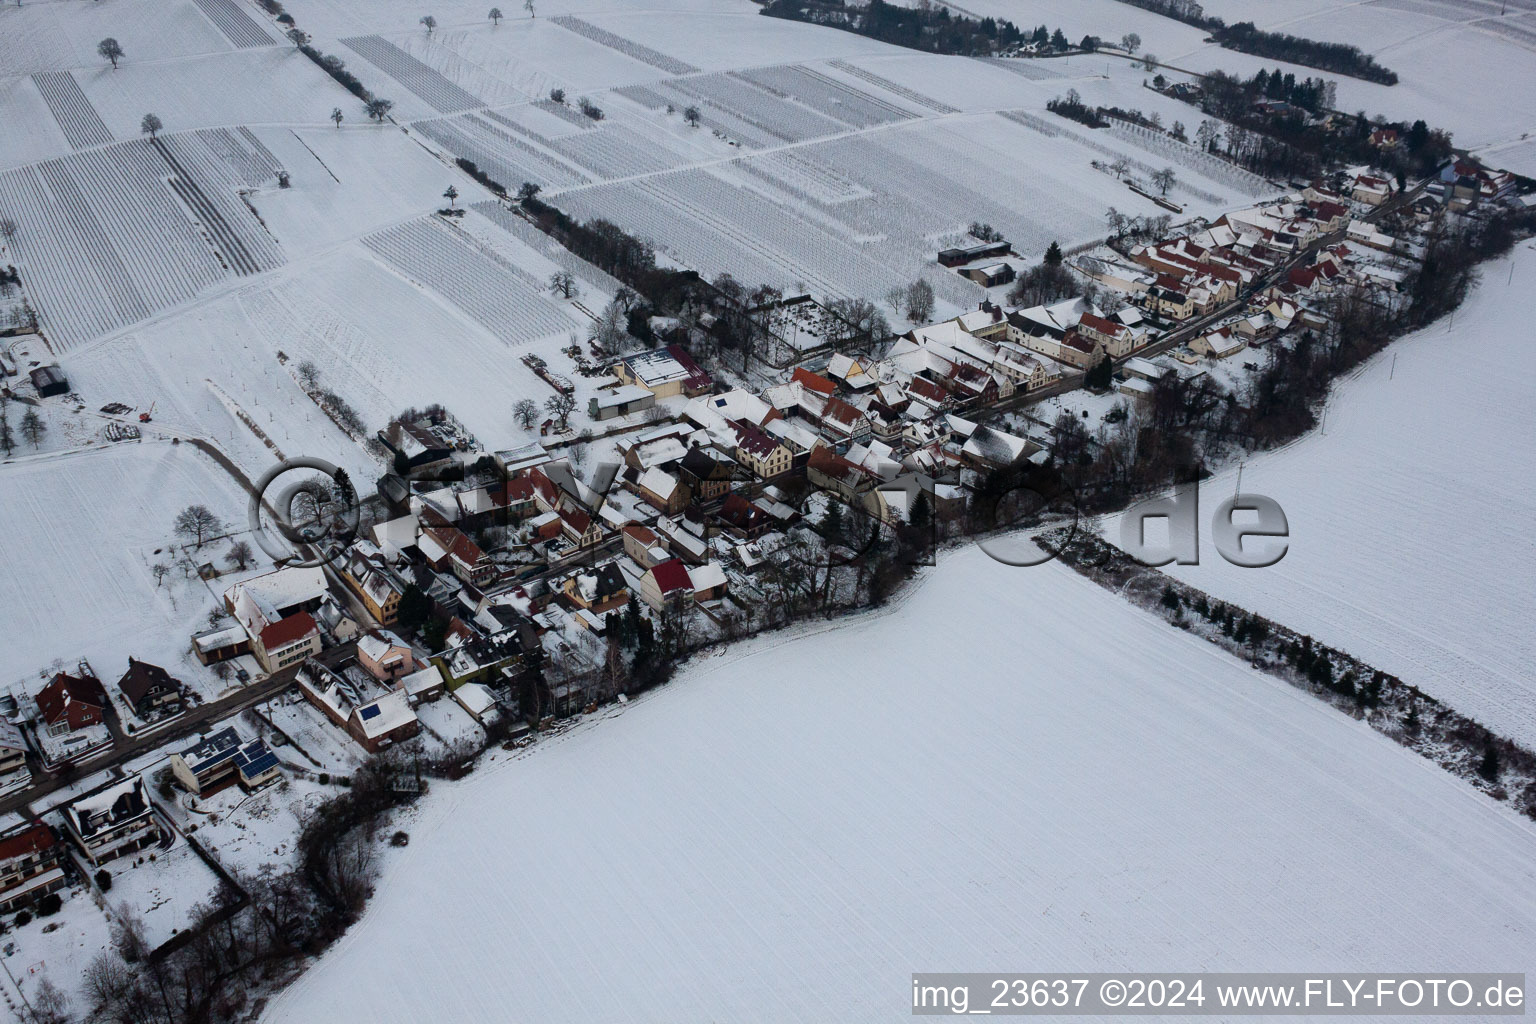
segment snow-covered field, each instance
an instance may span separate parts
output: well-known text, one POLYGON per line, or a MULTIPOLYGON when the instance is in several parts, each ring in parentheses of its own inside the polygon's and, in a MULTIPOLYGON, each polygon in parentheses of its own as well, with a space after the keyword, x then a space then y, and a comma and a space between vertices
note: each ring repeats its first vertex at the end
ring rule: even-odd
MULTIPOLYGON (((208 586, 175 567, 158 586, 151 570, 155 563, 174 565, 181 544, 172 527, 176 514, 189 503, 205 504, 227 523, 245 523, 245 494, 211 459, 188 446, 147 441, 80 453, 35 456, 0 467, 0 650, 4 651, 2 685, 9 686, 25 679, 36 685, 38 672, 60 659, 69 668, 84 657, 110 685, 126 670, 129 655, 154 663, 211 696, 221 687, 190 653, 189 635, 202 627, 216 600, 208 586)), ((228 544, 210 541, 198 556, 220 564, 228 544)))
MULTIPOLYGON (((1398 119, 1420 119, 1454 133, 1457 144, 1480 150, 1536 133, 1536 12, 1529 1, 1510 3, 1474 0, 1211 0, 1203 4, 1205 12, 1231 22, 1252 21, 1260 28, 1313 39, 1354 44, 1400 75, 1399 84, 1390 87, 1321 72, 1338 82, 1339 108, 1398 119)), ((1111 0, 1081 0, 1065 5, 1051 0, 973 0, 962 6, 977 14, 1009 18, 1021 26, 1059 26, 1073 41, 1090 32, 1115 43, 1128 31, 1142 38, 1142 52, 1153 53, 1164 63, 1198 72, 1218 69, 1245 74, 1281 64, 1301 77, 1321 74, 1317 70, 1254 57, 1205 43, 1205 31, 1111 0)), ((1523 152, 1499 156, 1494 162, 1525 174, 1536 173, 1536 156, 1523 152)))
MULTIPOLYGON (((1530 669, 1536 650, 1530 626, 1536 607, 1531 581, 1536 578, 1536 458, 1524 440, 1536 435, 1536 411, 1529 399, 1529 380, 1536 371, 1526 300, 1536 282, 1536 248, 1527 242, 1510 258, 1485 266, 1482 281, 1453 319, 1397 342, 1333 390, 1322 428, 1282 450, 1257 456, 1242 466, 1242 490, 1272 497, 1285 509, 1292 533, 1288 554, 1271 569, 1239 569, 1219 558, 1205 534, 1201 565, 1167 569, 1194 585, 1348 650, 1527 745, 1536 744, 1536 682, 1530 669)), ((1202 488, 1202 513, 1208 517, 1237 484, 1235 465, 1202 488)), ((1106 537, 1119 539, 1118 519, 1106 524, 1106 537)))
POLYGON ((1011 570, 970 547, 942 559, 899 610, 791 642, 765 638, 697 665, 657 694, 427 798, 362 921, 269 1009, 269 1021, 523 1018, 542 1021, 893 1020, 907 1015, 909 972, 1002 964, 1057 969, 1385 969, 1396 964, 1519 965, 1536 952, 1536 829, 1367 728, 1142 613, 1061 567, 1011 570), (515 992, 506 986, 506 964, 517 964, 515 992))

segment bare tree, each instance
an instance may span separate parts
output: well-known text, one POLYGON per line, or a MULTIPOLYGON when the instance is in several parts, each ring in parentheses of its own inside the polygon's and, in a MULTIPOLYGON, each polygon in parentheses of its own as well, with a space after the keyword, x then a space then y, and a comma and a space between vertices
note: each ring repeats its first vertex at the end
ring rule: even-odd
POLYGON ((530 398, 525 397, 519 400, 513 407, 513 414, 519 425, 525 429, 532 429, 538 421, 539 413, 539 408, 536 402, 530 398))
POLYGON ((33 1024, 69 1024, 70 1016, 68 1011, 69 997, 54 984, 50 978, 44 976, 39 982, 32 996, 30 1020, 33 1024))
POLYGON ((899 286, 894 286, 885 293, 885 300, 893 314, 900 314, 906 297, 906 289, 899 286))
POLYGON ((686 123, 693 127, 697 127, 701 119, 701 112, 697 106, 691 105, 685 108, 683 116, 686 123))
POLYGON ((576 400, 570 395, 562 392, 552 396, 545 402, 545 408, 556 421, 556 429, 562 431, 567 430, 568 418, 576 406, 576 400))
POLYGON ((141 134, 148 134, 153 140, 157 135, 158 131, 163 128, 163 123, 159 117, 153 113, 147 113, 141 121, 141 134))
POLYGON ((35 408, 29 408, 21 420, 21 430, 24 437, 32 446, 36 450, 47 431, 47 425, 38 414, 35 408))
POLYGON ((196 548, 200 548, 208 536, 223 528, 224 524, 206 505, 195 504, 187 507, 178 514, 174 522, 174 527, 177 533, 194 539, 196 548))
POLYGON ((1152 182, 1160 189, 1160 193, 1165 195, 1177 180, 1176 172, 1169 166, 1152 173, 1151 178, 1152 182))
POLYGON ((454 185, 450 184, 444 192, 442 196, 450 201, 450 208, 454 208, 457 199, 460 194, 454 185))
POLYGON ((529 14, 531 19, 532 18, 536 17, 534 0, 524 0, 523 7, 529 14))
POLYGON ((563 105, 565 102, 565 91, 559 87, 550 89, 549 98, 552 102, 563 105))
POLYGON ((294 44, 296 48, 302 48, 309 40, 308 35, 298 28, 294 27, 287 30, 285 34, 288 39, 294 44))
POLYGON ((1138 34, 1132 32, 1123 36, 1121 42, 1121 48, 1129 53, 1134 54, 1141 45, 1141 39, 1138 34))
POLYGON ((376 97, 367 101, 366 110, 369 117, 374 120, 381 123, 393 107, 392 100, 376 97))
POLYGON ((0 453, 8 458, 13 452, 16 445, 15 437, 8 419, 7 408, 8 400, 0 395, 0 453))
POLYGON ((253 551, 249 544, 243 540, 234 542, 225 557, 225 561, 239 570, 244 571, 253 558, 253 551))
POLYGON ((935 298, 933 288, 925 279, 920 278, 911 283, 906 290, 906 306, 909 319, 919 322, 924 322, 931 318, 934 310, 935 298))
POLYGON ((430 36, 437 25, 436 18, 431 15, 426 15, 419 18, 419 23, 425 27, 430 36))
POLYGON ((550 276, 549 287, 552 292, 569 300, 577 291, 574 277, 570 272, 563 270, 559 270, 550 276))
POLYGON ((161 586, 165 578, 170 573, 170 567, 164 563, 155 563, 151 568, 151 572, 156 581, 156 585, 157 589, 161 586))
POLYGON ((122 47, 115 38, 109 37, 102 40, 98 45, 97 51, 100 56, 110 61, 115 71, 118 67, 119 62, 125 55, 122 47))
POLYGON ((493 21, 493 26, 499 26, 499 20, 504 16, 499 8, 500 7, 492 7, 488 14, 488 18, 493 21))
POLYGON ((344 115, 340 107, 335 107, 331 113, 330 117, 338 129, 344 118, 344 115))
POLYGON ((304 389, 308 392, 312 392, 318 389, 320 373, 318 366, 312 360, 304 360, 297 366, 297 376, 304 389))
POLYGON ((1143 68, 1149 72, 1155 72, 1159 65, 1158 60, 1154 54, 1147 53, 1143 55, 1141 63, 1143 68))
POLYGON ((8 243, 14 239, 18 229, 17 223, 12 219, 8 217, 0 217, 0 239, 8 243))

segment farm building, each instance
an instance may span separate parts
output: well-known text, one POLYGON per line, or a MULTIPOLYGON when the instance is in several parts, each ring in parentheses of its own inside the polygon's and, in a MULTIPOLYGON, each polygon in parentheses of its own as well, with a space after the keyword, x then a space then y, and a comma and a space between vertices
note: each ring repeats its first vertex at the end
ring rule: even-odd
POLYGON ((612 390, 597 392, 589 401, 588 412, 592 419, 602 421, 645 410, 655 405, 657 394, 645 387, 634 385, 622 385, 612 390))
POLYGON ((947 248, 938 253, 937 262, 946 267, 954 268, 976 260, 1006 256, 1010 250, 1010 245, 1005 241, 996 241, 960 248, 947 248))
POLYGON ((50 364, 31 371, 30 378, 39 395, 43 397, 50 397, 68 393, 70 389, 69 380, 57 364, 50 364))

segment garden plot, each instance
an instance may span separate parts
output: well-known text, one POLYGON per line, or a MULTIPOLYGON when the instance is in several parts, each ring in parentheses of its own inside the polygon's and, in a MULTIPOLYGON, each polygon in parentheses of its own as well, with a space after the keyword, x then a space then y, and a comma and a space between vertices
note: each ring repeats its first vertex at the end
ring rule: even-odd
POLYGON ((277 41, 263 26, 233 0, 194 0, 197 6, 226 38, 237 48, 259 47, 275 45, 277 41))
POLYGON ((571 314, 544 297, 544 282, 504 259, 497 257, 434 216, 417 220, 367 237, 363 243, 408 279, 439 294, 508 345, 518 346, 542 337, 569 331, 576 323, 571 314))
POLYGON ((568 16, 557 16, 549 20, 569 31, 592 40, 622 53, 629 57, 671 74, 678 75, 697 72, 699 68, 653 49, 615 34, 579 18, 568 16))
POLYGON ((210 906, 222 887, 222 881, 179 835, 172 846, 165 850, 157 846, 109 862, 105 866, 112 876, 112 887, 105 897, 112 918, 125 906, 143 920, 145 937, 152 948, 167 942, 194 920, 199 910, 210 906))
POLYGON ((550 190, 588 184, 592 179, 580 169, 541 148, 523 136, 531 133, 488 112, 486 117, 470 114, 415 123, 412 128, 453 156, 467 158, 513 193, 523 181, 532 181, 550 190))
POLYGON ((134 61, 162 61, 166 59, 230 51, 231 45, 191 0, 114 0, 108 3, 73 2, 9 4, 0 9, 0 73, 7 75, 29 75, 36 72, 105 66, 105 62, 97 53, 98 42, 108 36, 118 39, 126 54, 124 68, 134 61))
POLYGON ((497 201, 486 201, 472 205, 474 211, 511 235, 525 246, 549 260, 557 267, 570 273, 586 288, 595 289, 605 302, 623 286, 619 281, 600 269, 576 256, 549 236, 497 201))
POLYGON ((688 161, 688 157, 668 147, 665 139, 646 135, 623 124, 609 124, 598 130, 569 135, 545 141, 547 146, 590 171, 596 181, 657 172, 675 168, 688 161))
POLYGON ((49 110, 73 148, 78 149, 112 142, 112 136, 70 72, 41 72, 31 77, 49 110))
MULTIPOLYGON (((190 447, 147 442, 72 454, 44 455, 0 465, 0 565, 0 625, 8 684, 61 660, 71 665, 83 656, 104 676, 116 681, 131 655, 156 664, 203 692, 217 692, 216 681, 190 654, 188 636, 203 627, 216 599, 202 582, 175 568, 159 586, 150 569, 156 562, 175 563, 173 519, 187 504, 205 504, 227 523, 244 523, 246 495, 212 460, 190 447)), ((220 561, 228 544, 212 541, 203 547, 208 560, 220 561)))
POLYGON ((208 140, 195 135, 151 141, 135 139, 0 173, 0 205, 16 220, 19 230, 12 244, 29 295, 54 343, 63 350, 125 326, 189 299, 232 273, 252 273, 280 265, 282 254, 234 194, 234 172, 208 149, 208 140))
MULTIPOLYGON (((392 126, 348 125, 293 130, 285 127, 257 128, 252 133, 280 167, 290 174, 290 188, 276 188, 270 181, 246 197, 291 259, 296 260, 444 205, 442 194, 448 184, 456 183, 462 192, 476 187, 424 148, 415 132, 408 134, 392 126)), ((234 166, 246 166, 244 159, 235 159, 234 166)))
POLYGON ((935 113, 956 113, 958 109, 864 68, 843 60, 831 60, 828 66, 908 101, 935 113))
POLYGON ((363 117, 362 108, 313 63, 291 45, 194 57, 167 63, 124 63, 117 72, 106 66, 78 71, 75 77, 113 135, 121 139, 140 136, 140 121, 148 111, 158 115, 169 132, 194 128, 268 124, 322 124, 338 102, 350 116, 363 117))
POLYGON ((31 77, 25 77, 0 78, 0 123, 6 127, 0 134, 0 168, 14 167, 32 163, 69 152, 73 148, 31 77))
POLYGON ((782 98, 796 101, 857 129, 909 119, 917 115, 910 110, 838 81, 815 69, 801 65, 785 65, 732 73, 758 87, 782 98))
POLYGON ((678 107, 694 102, 702 103, 706 118, 719 113, 727 123, 733 120, 747 125, 779 142, 799 142, 845 132, 847 126, 797 103, 792 102, 729 73, 716 73, 657 83, 652 87, 665 95, 679 97, 678 107))
POLYGON ((1373 731, 1058 567, 1007 568, 973 548, 944 556, 897 609, 809 637, 766 636, 691 666, 667 686, 510 759, 484 762, 466 781, 438 785, 412 811, 410 846, 389 862, 363 918, 267 1009, 270 1022, 490 1020, 504 1016, 509 991, 499 964, 529 962, 516 991, 519 1015, 537 1021, 892 1020, 909 1014, 912 964, 1072 963, 1125 971, 1184 958, 1207 970, 1307 970, 1322 961, 1370 971, 1407 963, 1523 963, 1536 953, 1536 834, 1530 822, 1373 731), (507 864, 548 865, 580 886, 504 884, 507 864), (953 681, 936 700, 933 680, 953 681))
MULTIPOLYGON (((459 311, 385 267, 360 246, 350 246, 264 288, 240 296, 253 328, 261 332, 264 352, 282 348, 293 366, 308 359, 321 368, 321 385, 340 393, 370 426, 381 427, 404 408, 442 402, 486 445, 521 443, 510 412, 519 397, 532 397, 541 405, 553 393, 520 362, 521 354, 537 350, 553 363, 564 335, 557 335, 545 350, 537 342, 516 350, 459 311)), ((527 250, 524 264, 553 272, 555 265, 527 250)), ((329 423, 300 395, 298 410, 307 404, 317 418, 329 423)), ((313 452, 330 459, 329 446, 313 452)), ((284 421, 300 418, 283 408, 284 421)), ((312 428, 297 422, 292 429, 312 428)))
POLYGON ((901 49, 849 32, 761 16, 755 3, 714 4, 702 10, 686 10, 691 4, 669 3, 666 11, 643 8, 618 9, 612 6, 597 14, 583 15, 588 22, 629 42, 681 58, 703 71, 726 71, 766 65, 800 63, 860 55, 900 53, 901 49))
POLYGON ((451 113, 485 106, 484 102, 458 86, 432 68, 381 37, 372 35, 341 39, 342 43, 383 71, 440 113, 451 113))
MULTIPOLYGON (((1536 639, 1528 626, 1536 610, 1536 549, 1529 540, 1536 515, 1530 482, 1536 475, 1531 445, 1511 443, 1536 433, 1536 414, 1524 383, 1536 366, 1529 331, 1528 295, 1536 283, 1536 249, 1526 242, 1508 259, 1485 266, 1482 282, 1454 317, 1393 344, 1333 390, 1322 427, 1283 449, 1250 457, 1241 468, 1243 491, 1270 496, 1282 506, 1290 523, 1291 539, 1286 557, 1272 568, 1242 569, 1229 565, 1205 542, 1197 566, 1169 566, 1167 570, 1197 587, 1348 651, 1527 746, 1536 744, 1536 639)), ((1235 489, 1238 467, 1232 466, 1202 486, 1202 518, 1235 489)), ((1118 520, 1105 524, 1105 536, 1118 543, 1118 520)))

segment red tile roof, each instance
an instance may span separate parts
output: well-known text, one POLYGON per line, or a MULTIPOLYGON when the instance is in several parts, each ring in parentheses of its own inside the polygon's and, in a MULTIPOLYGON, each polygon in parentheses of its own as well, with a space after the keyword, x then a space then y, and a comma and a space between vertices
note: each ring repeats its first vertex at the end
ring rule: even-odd
POLYGON ((1111 337, 1117 337, 1126 332, 1126 328, 1122 325, 1108 320, 1092 313, 1083 313, 1080 319, 1080 324, 1085 327, 1111 337))
POLYGON ((260 642, 265 650, 270 651, 283 647, 305 638, 318 630, 316 622, 308 612, 301 611, 280 620, 265 627, 260 634, 260 642))
POLYGON ((836 390, 836 384, 829 379, 806 369, 798 367, 793 371, 791 382, 798 382, 807 389, 823 395, 831 396, 836 390))
POLYGON ((692 583, 686 568, 682 562, 674 558, 654 565, 649 571, 663 595, 682 589, 692 590, 692 583))
POLYGON ((101 712, 107 702, 105 691, 100 681, 90 677, 78 677, 59 672, 49 684, 38 693, 36 700, 45 723, 52 725, 67 719, 72 730, 101 721, 101 712))
POLYGON ((0 863, 49 849, 55 846, 57 841, 51 828, 44 824, 38 823, 19 833, 0 840, 0 863))

